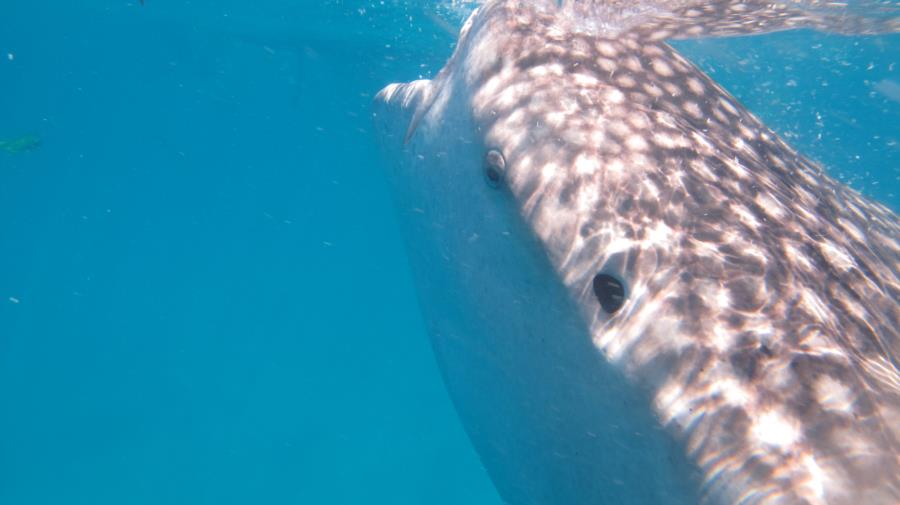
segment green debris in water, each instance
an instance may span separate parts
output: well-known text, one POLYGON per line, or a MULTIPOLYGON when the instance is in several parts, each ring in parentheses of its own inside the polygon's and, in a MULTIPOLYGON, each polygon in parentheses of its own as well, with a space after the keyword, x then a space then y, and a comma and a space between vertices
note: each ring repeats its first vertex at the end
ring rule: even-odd
POLYGON ((15 154, 37 149, 41 144, 41 139, 36 135, 25 135, 20 137, 5 139, 0 138, 0 150, 15 154))

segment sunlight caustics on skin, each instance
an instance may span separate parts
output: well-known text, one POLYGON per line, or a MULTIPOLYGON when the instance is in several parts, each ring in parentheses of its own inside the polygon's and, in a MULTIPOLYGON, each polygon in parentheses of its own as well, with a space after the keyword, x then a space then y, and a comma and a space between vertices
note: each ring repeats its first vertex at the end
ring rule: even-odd
MULTIPOLYGON (((749 1, 607 2, 487 2, 463 27, 456 52, 438 76, 426 84, 387 87, 378 97, 385 107, 408 108, 413 122, 403 144, 393 139, 395 149, 425 157, 415 183, 459 192, 456 200, 441 195, 457 223, 428 229, 437 233, 477 224, 482 240, 496 233, 480 216, 508 208, 529 233, 507 237, 507 246, 525 248, 534 239, 573 302, 597 354, 598 367, 611 366, 648 395, 647 406, 702 472, 700 495, 712 504, 892 505, 900 502, 900 276, 900 222, 893 212, 838 183, 780 139, 718 85, 663 41, 674 38, 739 35, 803 27, 846 33, 880 33, 900 30, 897 16, 862 18, 835 4, 749 1), (463 186, 467 166, 489 147, 505 156, 504 195, 482 200, 463 186), (621 309, 610 315, 599 307, 590 283, 604 268, 623 279, 629 293, 621 309), (472 219, 461 207, 480 209, 472 219)), ((546 474, 551 489, 574 487, 572 472, 546 474)), ((561 446, 576 442, 536 425, 533 432, 561 446)), ((514 450, 509 447, 475 440, 483 454, 514 450)), ((603 492, 588 489, 559 503, 580 503, 603 492)), ((574 474, 591 474, 596 463, 580 459, 574 474)), ((515 363, 510 355, 502 376, 511 382, 515 363)), ((541 503, 524 491, 512 503, 541 503)), ((449 250, 455 247, 447 235, 435 238, 449 250)), ((478 249, 453 249, 459 254, 482 254, 478 249)), ((463 416, 468 405, 461 398, 456 402, 463 416)), ((489 471, 503 459, 492 455, 489 471)), ((603 438, 603 425, 589 430, 603 438)), ((462 301, 480 296, 464 292, 462 301)))

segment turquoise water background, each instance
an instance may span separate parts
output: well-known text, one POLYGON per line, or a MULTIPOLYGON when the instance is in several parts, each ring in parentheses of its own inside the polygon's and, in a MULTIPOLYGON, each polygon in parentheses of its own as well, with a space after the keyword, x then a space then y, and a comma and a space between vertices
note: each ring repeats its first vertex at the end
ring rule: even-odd
MULTIPOLYGON (((462 431, 442 385, 421 321, 369 118, 371 97, 386 83, 433 75, 450 53, 462 10, 448 4, 346 1, 145 1, 32 2, 0 0, 0 139, 40 138, 40 145, 18 154, 0 150, 0 504, 494 504, 501 503, 462 431)), ((900 208, 899 36, 852 38, 803 31, 743 39, 681 42, 677 45, 804 153, 824 163, 835 175, 896 209, 900 208)))

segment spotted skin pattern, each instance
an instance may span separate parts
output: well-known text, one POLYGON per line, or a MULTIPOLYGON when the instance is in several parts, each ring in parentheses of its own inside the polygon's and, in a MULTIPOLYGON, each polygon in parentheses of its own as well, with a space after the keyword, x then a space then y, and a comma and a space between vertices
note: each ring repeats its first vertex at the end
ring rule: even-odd
POLYGON ((485 144, 505 156, 505 185, 526 224, 541 243, 557 275, 575 301, 602 356, 647 391, 658 421, 680 441, 703 474, 702 494, 707 502, 729 504, 887 505, 900 504, 900 225, 894 212, 839 183, 785 143, 712 80, 662 40, 674 38, 744 34, 803 26, 858 33, 896 31, 896 18, 868 20, 841 15, 824 7, 756 2, 677 2, 634 6, 618 2, 589 2, 559 7, 539 2, 495 1, 484 5, 464 26, 456 52, 435 80, 426 84, 387 87, 380 98, 388 102, 419 101, 405 141, 415 138, 420 122, 438 121, 449 103, 466 102, 485 144), (600 308, 591 287, 595 273, 614 272, 627 284, 628 300, 611 316, 600 308))

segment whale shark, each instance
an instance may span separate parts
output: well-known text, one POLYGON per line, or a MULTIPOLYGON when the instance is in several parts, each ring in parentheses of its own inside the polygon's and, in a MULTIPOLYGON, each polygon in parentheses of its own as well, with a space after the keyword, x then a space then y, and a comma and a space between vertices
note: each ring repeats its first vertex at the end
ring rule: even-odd
POLYGON ((666 42, 673 39, 738 36, 801 28, 849 34, 896 33, 900 17, 891 5, 754 0, 595 1, 491 0, 480 5, 463 24, 453 55, 433 79, 387 85, 374 100, 373 115, 425 325, 443 378, 463 426, 504 503, 516 505, 673 504, 897 505, 900 499, 900 224, 895 212, 831 178, 822 167, 798 153, 714 81, 666 42))

